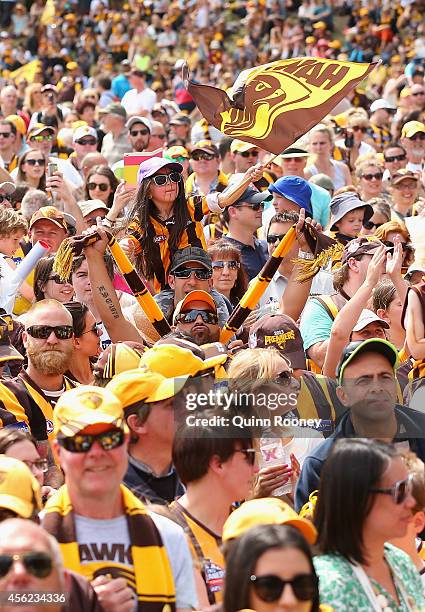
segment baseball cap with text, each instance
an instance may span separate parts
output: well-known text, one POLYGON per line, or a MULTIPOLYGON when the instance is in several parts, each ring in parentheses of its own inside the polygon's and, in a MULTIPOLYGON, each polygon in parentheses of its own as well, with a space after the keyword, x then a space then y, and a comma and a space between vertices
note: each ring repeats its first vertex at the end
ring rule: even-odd
POLYGON ((286 357, 290 360, 291 364, 294 369, 306 369, 306 361, 301 334, 294 320, 288 316, 283 314, 274 314, 270 315, 265 315, 251 326, 248 341, 249 348, 266 348, 270 346, 274 346, 286 357))

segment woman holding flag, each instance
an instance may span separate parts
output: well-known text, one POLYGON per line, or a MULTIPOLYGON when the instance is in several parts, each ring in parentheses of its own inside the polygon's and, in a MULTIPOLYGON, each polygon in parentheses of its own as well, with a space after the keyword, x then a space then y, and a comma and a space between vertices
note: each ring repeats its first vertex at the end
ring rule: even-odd
POLYGON ((131 255, 136 256, 136 266, 146 279, 152 282, 156 291, 163 289, 167 283, 168 270, 174 253, 178 250, 190 246, 206 249, 202 222, 204 215, 211 211, 218 212, 236 200, 250 182, 258 180, 262 177, 263 168, 259 166, 252 167, 247 171, 239 184, 224 192, 200 196, 186 197, 182 177, 182 164, 154 156, 140 164, 138 175, 139 188, 131 211, 128 218, 128 237, 121 241, 121 246, 131 255))

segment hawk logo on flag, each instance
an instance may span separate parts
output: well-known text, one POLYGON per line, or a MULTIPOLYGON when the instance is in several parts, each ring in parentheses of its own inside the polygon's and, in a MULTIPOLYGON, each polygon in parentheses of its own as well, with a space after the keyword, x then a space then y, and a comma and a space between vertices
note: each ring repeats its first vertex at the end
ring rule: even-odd
POLYGON ((371 72, 377 64, 363 64, 318 58, 297 58, 275 62, 244 71, 239 76, 233 86, 231 98, 225 91, 211 86, 198 84, 190 81, 187 67, 183 68, 187 88, 205 119, 227 136, 247 141, 273 153, 278 154, 320 121, 362 80, 371 72))

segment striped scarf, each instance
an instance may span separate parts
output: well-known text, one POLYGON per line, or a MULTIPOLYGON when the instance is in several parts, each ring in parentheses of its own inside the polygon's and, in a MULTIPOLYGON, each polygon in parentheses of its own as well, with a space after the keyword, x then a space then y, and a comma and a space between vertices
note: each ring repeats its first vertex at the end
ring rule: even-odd
MULTIPOLYGON (((121 485, 122 498, 130 536, 136 592, 138 600, 138 610, 145 612, 172 612, 176 609, 174 581, 168 557, 159 532, 146 510, 145 506, 125 486, 121 485)), ((75 525, 72 505, 66 484, 46 503, 43 527, 58 540, 61 550, 65 567, 92 580, 90 564, 82 564, 80 559, 78 543, 76 539, 75 525)))

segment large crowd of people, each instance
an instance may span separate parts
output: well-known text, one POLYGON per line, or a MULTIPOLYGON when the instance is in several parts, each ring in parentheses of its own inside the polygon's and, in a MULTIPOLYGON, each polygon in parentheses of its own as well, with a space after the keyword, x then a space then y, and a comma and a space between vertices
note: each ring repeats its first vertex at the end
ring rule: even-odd
POLYGON ((380 0, 373 5, 356 0, 127 0, 0 1, 0 608, 61 611, 150 612, 190 611, 401 612, 425 610, 425 292, 425 27, 422 2, 380 0), (187 88, 182 69, 186 61, 192 80, 228 90, 244 69, 297 56, 379 64, 319 123, 277 155, 253 143, 227 137, 202 116, 187 88), (272 256, 284 240, 285 256, 272 256))

